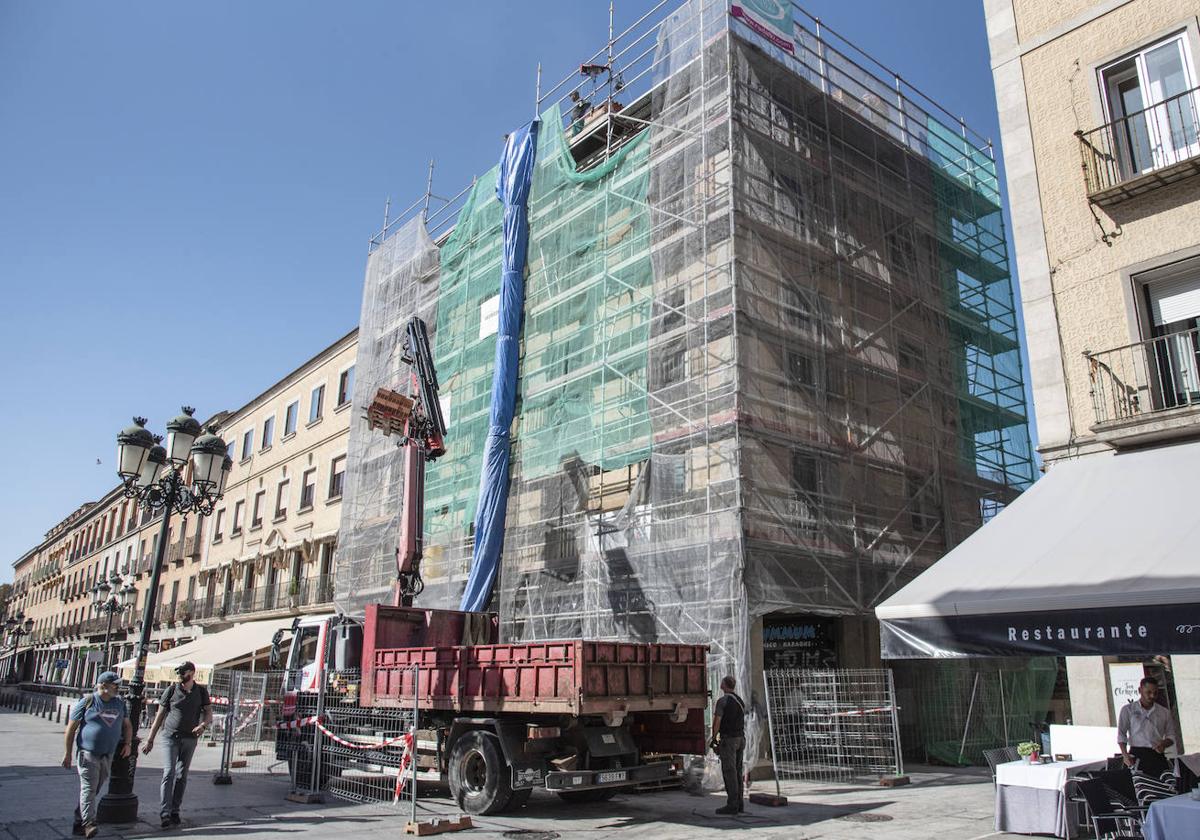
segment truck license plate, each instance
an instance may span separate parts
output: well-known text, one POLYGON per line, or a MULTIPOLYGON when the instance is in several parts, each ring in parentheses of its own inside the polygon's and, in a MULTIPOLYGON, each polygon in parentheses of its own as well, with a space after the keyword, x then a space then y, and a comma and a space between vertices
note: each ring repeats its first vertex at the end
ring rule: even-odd
POLYGON ((618 771, 600 772, 597 777, 597 783, 602 784, 623 781, 627 780, 627 771, 622 770, 618 771))

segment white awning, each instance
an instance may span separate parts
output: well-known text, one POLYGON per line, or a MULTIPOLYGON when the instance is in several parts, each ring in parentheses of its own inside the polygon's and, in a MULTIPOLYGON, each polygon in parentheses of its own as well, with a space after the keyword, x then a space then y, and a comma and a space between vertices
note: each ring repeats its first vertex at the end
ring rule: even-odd
POLYGON ((947 656, 980 654, 1134 652, 1134 646, 1157 652, 1200 650, 1200 514, 1200 442, 1110 456, 1096 455, 1059 463, 999 515, 877 608, 886 656, 947 656), (1072 647, 1071 641, 1093 644, 1072 647), (1121 639, 1111 638, 1119 626, 1121 639), (1008 650, 1003 643, 1018 642, 1008 650))
MULTIPOLYGON (((203 683, 209 682, 213 670, 239 663, 270 647, 273 635, 277 630, 289 628, 294 619, 286 618, 241 623, 220 632, 205 635, 188 643, 149 656, 147 660, 145 682, 171 681, 175 679, 174 667, 186 661, 196 664, 196 680, 203 683)), ((119 663, 116 667, 124 680, 132 677, 136 660, 132 658, 119 663)))

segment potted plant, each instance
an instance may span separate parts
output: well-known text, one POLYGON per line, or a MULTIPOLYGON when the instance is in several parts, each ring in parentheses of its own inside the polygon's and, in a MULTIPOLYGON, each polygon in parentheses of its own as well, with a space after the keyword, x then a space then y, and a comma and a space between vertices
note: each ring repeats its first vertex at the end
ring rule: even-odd
POLYGON ((1022 759, 1026 759, 1030 763, 1036 763, 1039 759, 1038 748, 1036 744, 1030 741, 1026 741, 1018 744, 1017 749, 1018 754, 1022 759))

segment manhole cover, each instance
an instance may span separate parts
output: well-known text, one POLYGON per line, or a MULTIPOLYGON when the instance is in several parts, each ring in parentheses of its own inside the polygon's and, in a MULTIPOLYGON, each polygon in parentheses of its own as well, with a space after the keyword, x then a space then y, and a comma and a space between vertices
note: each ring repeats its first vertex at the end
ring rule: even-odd
POLYGON ((557 832, 551 831, 529 830, 511 830, 503 832, 503 838, 513 838, 516 840, 557 840, 561 837, 557 832))
POLYGON ((848 821, 869 823, 884 822, 893 820, 892 816, 883 814, 867 813, 856 813, 842 816, 839 819, 848 821))

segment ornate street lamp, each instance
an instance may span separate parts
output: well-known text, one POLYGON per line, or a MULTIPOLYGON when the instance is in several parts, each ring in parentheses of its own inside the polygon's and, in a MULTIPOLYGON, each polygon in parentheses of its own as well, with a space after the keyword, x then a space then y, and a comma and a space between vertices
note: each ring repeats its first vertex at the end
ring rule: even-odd
POLYGON ((124 485, 124 496, 137 500, 139 506, 163 514, 152 572, 146 595, 139 638, 135 651, 134 673, 129 686, 129 717, 134 729, 133 745, 129 758, 114 755, 109 790, 99 804, 98 815, 101 822, 129 823, 137 821, 138 799, 133 789, 139 739, 137 734, 144 704, 145 670, 168 538, 169 521, 172 514, 210 516, 222 495, 232 460, 227 457, 225 444, 215 434, 216 428, 211 426, 204 436, 201 425, 193 416, 194 409, 184 406, 181 414, 166 423, 166 446, 159 445, 163 439, 146 431, 144 418, 134 417, 134 424, 118 433, 118 473, 124 485))
POLYGON ((110 664, 110 638, 114 616, 133 608, 136 588, 119 573, 115 569, 107 580, 102 580, 92 587, 93 609, 97 612, 108 616, 105 636, 103 657, 98 672, 105 670, 110 664))
POLYGON ((26 617, 21 610, 14 616, 9 616, 3 623, 13 650, 7 676, 11 676, 15 670, 19 676, 18 662, 20 637, 32 634, 34 626, 34 619, 26 617))

